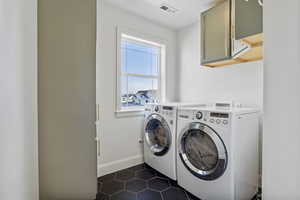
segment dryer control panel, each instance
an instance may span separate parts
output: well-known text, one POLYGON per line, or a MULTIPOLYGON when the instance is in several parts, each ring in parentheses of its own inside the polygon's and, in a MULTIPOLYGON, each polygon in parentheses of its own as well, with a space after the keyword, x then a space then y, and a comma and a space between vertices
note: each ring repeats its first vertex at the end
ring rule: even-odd
POLYGON ((214 125, 227 126, 230 122, 231 117, 230 112, 222 111, 218 112, 218 111, 200 110, 202 109, 196 110, 197 109, 193 110, 188 109, 186 110, 182 109, 184 110, 179 110, 178 115, 178 120, 183 120, 199 122, 210 125, 214 125))
POLYGON ((176 117, 177 110, 176 107, 172 106, 158 105, 152 105, 150 106, 146 106, 145 111, 146 111, 146 115, 150 115, 151 114, 156 113, 168 118, 172 118, 176 117))
POLYGON ((227 125, 229 122, 229 113, 214 112, 210 112, 209 114, 209 118, 208 118, 210 123, 215 124, 220 124, 227 125))
POLYGON ((229 114, 227 113, 223 113, 211 112, 210 115, 210 117, 223 118, 229 118, 229 114))
POLYGON ((173 116, 176 115, 176 109, 174 107, 170 106, 162 106, 162 109, 161 114, 165 116, 171 117, 175 117, 173 116))
POLYGON ((227 125, 229 122, 229 113, 216 112, 200 111, 194 111, 192 118, 194 120, 199 120, 205 123, 218 124, 223 125, 227 125))

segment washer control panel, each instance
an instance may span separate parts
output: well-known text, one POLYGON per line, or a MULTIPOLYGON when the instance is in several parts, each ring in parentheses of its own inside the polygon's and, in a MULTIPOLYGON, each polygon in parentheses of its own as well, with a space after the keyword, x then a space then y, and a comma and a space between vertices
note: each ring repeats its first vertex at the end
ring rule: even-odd
POLYGON ((214 112, 210 112, 209 115, 210 120, 208 121, 211 123, 219 125, 227 125, 229 122, 229 113, 224 113, 214 112))
POLYGON ((172 117, 176 116, 176 109, 174 107, 170 106, 162 106, 161 108, 161 112, 159 112, 163 115, 167 117, 172 117))
POLYGON ((229 114, 227 113, 223 113, 211 112, 210 115, 210 117, 221 118, 229 118, 229 114))
POLYGON ((202 111, 195 111, 193 117, 191 117, 195 120, 199 120, 202 121, 206 123, 209 123, 219 125, 225 125, 229 124, 229 113, 214 112, 202 111))

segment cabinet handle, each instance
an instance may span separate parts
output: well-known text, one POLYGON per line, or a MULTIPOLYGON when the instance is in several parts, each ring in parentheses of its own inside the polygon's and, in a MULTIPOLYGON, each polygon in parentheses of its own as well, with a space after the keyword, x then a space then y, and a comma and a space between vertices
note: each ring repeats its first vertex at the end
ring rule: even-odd
POLYGON ((97 145, 98 153, 98 157, 100 157, 100 140, 98 140, 97 145))
POLYGON ((99 121, 100 119, 100 105, 98 104, 96 104, 96 120, 99 121))
POLYGON ((99 158, 100 154, 100 140, 97 136, 95 139, 97 143, 97 155, 99 158))

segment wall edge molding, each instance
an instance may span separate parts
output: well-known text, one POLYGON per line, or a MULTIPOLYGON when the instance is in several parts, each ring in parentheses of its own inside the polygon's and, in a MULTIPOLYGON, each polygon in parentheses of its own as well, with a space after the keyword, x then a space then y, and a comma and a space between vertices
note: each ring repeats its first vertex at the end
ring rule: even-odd
POLYGON ((144 161, 143 155, 137 155, 135 156, 134 156, 119 160, 107 163, 100 165, 98 165, 97 170, 98 177, 100 177, 108 174, 113 173, 117 171, 125 169, 139 164, 142 164, 144 161))

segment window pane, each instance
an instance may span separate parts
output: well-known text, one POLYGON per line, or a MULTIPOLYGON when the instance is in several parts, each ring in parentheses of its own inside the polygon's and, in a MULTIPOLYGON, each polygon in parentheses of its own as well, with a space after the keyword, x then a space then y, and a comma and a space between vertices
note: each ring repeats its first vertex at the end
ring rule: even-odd
POLYGON ((152 86, 154 90, 158 90, 158 80, 159 79, 155 78, 153 79, 152 80, 152 85, 154 86, 152 86))
POLYGON ((158 75, 159 73, 160 59, 159 55, 154 54, 152 57, 152 75, 158 75))
POLYGON ((123 72, 140 74, 149 75, 156 75, 158 74, 159 62, 159 58, 160 48, 156 47, 152 47, 145 45, 138 44, 130 41, 123 40, 122 43, 122 70, 123 72))
MULTIPOLYGON (((138 77, 132 76, 128 76, 128 102, 127 106, 142 106, 146 104, 147 103, 156 102, 157 100, 157 95, 158 91, 157 84, 157 79, 138 77)), ((127 104, 123 105, 126 106, 126 105, 127 104)))
POLYGON ((121 79, 121 106, 123 107, 127 107, 128 105, 128 96, 127 81, 127 76, 122 76, 121 79))
POLYGON ((126 50, 127 49, 123 48, 121 50, 121 68, 122 72, 126 72, 127 71, 126 67, 127 69, 127 62, 126 55, 127 57, 126 50))

